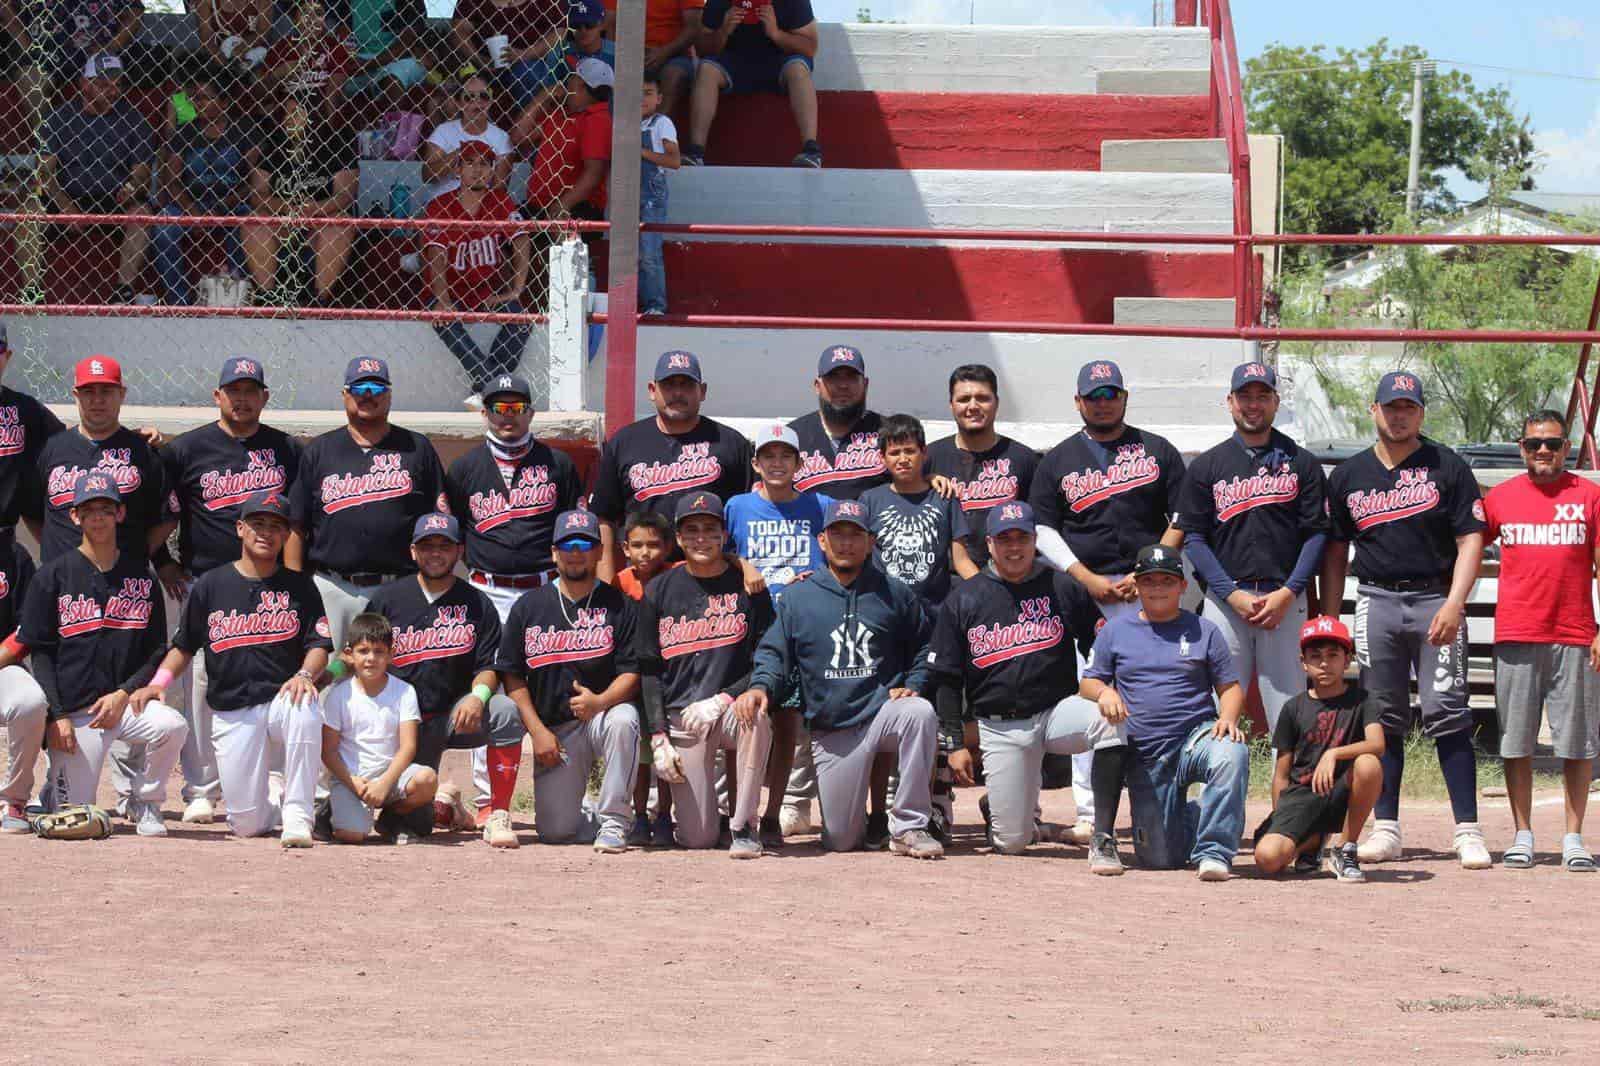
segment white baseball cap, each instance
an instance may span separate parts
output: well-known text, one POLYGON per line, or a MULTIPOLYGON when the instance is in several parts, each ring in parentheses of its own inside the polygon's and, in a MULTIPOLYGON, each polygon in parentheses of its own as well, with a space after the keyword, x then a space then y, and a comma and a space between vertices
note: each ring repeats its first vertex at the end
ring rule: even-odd
POLYGON ((586 85, 592 89, 604 86, 608 88, 614 88, 615 78, 613 68, 602 60, 591 57, 587 57, 579 61, 576 72, 586 85))
POLYGON ((800 450, 798 437, 795 431, 785 424, 780 422, 776 422, 764 427, 758 434, 754 442, 756 455, 765 446, 776 443, 786 445, 793 449, 798 456, 800 450))
POLYGON ((89 57, 83 69, 82 76, 87 79, 95 79, 100 77, 119 76, 123 73, 124 67, 119 57, 113 54, 101 53, 89 57))

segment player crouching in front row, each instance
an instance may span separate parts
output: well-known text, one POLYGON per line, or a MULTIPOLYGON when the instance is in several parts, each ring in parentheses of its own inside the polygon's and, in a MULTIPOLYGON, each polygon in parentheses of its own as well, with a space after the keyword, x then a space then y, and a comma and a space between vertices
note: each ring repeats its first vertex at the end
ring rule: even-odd
POLYGON ((1274 746, 1278 753, 1273 782, 1274 811, 1256 832, 1255 863, 1266 874, 1277 874, 1293 864, 1300 873, 1317 869, 1316 857, 1325 836, 1343 830, 1343 843, 1327 848, 1327 867, 1340 881, 1365 881, 1357 859, 1357 840, 1382 788, 1381 758, 1385 745, 1379 707, 1361 688, 1348 685, 1344 677, 1355 647, 1345 624, 1328 615, 1306 621, 1300 635, 1302 666, 1312 682, 1312 691, 1294 696, 1282 708, 1274 735, 1274 746))
POLYGON ((332 777, 328 813, 331 838, 338 843, 362 844, 376 824, 385 841, 404 845, 433 831, 432 801, 439 781, 433 769, 413 762, 417 752, 422 714, 412 685, 388 674, 393 651, 393 628, 381 614, 365 612, 354 617, 346 631, 344 655, 354 675, 329 689, 323 699, 322 761, 332 777))

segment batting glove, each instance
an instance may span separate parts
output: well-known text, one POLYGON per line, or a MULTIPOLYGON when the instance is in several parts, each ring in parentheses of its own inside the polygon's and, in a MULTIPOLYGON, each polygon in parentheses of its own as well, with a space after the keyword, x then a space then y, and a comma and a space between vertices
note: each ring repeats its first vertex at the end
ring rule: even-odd
POLYGON ((732 698, 725 693, 718 692, 712 696, 693 702, 685 707, 679 712, 683 729, 701 739, 705 738, 714 724, 719 721, 733 702, 732 698))
POLYGON ((651 740, 653 765, 658 778, 669 783, 683 783, 685 779, 682 762, 668 736, 657 733, 651 740))

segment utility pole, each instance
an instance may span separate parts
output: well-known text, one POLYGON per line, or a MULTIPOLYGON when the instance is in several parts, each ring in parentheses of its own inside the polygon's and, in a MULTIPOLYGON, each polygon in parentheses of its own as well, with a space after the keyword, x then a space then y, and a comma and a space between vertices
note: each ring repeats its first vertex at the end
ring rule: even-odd
POLYGON ((1433 60, 1418 60, 1413 63, 1413 73, 1411 133, 1406 202, 1406 213, 1408 218, 1414 217, 1416 212, 1420 177, 1420 163, 1423 111, 1423 93, 1424 81, 1435 77, 1437 68, 1433 60))

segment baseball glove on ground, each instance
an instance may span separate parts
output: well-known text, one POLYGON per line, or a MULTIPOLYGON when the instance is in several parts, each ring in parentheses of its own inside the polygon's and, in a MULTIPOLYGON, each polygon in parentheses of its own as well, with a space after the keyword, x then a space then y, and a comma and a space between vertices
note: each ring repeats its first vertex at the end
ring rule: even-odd
POLYGON ((36 835, 44 839, 67 840, 102 839, 112 835, 112 826, 110 816, 105 810, 91 805, 73 805, 51 813, 41 814, 31 819, 31 825, 36 835))

